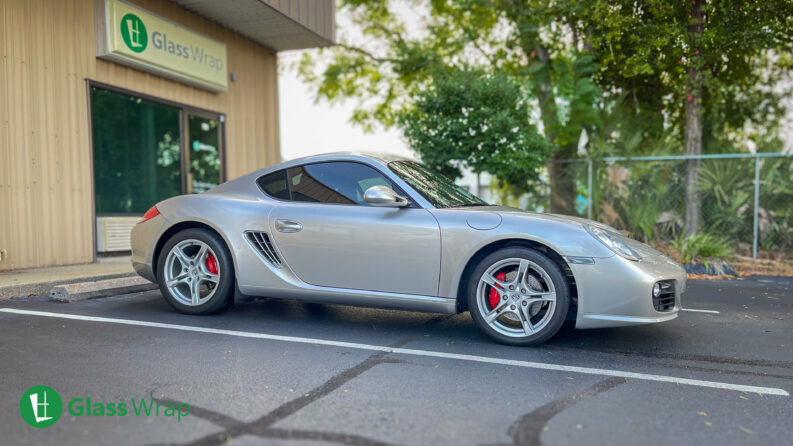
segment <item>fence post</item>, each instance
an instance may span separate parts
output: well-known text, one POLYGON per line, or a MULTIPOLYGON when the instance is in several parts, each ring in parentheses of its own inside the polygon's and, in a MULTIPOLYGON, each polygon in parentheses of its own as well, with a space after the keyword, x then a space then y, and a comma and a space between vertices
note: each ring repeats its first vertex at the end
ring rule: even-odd
POLYGON ((753 232, 753 249, 752 247, 753 258, 757 259, 758 241, 758 228, 759 206, 759 197, 760 175, 760 160, 759 156, 755 156, 755 170, 754 193, 754 209, 753 232))
POLYGON ((591 220, 592 219, 593 193, 593 162, 592 158, 589 158, 588 163, 588 186, 587 214, 587 218, 591 220))

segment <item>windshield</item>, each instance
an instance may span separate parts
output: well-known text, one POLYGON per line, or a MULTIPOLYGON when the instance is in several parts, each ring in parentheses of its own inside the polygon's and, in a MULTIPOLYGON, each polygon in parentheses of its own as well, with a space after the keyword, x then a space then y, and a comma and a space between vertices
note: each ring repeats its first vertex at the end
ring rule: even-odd
POLYGON ((393 161, 387 165, 392 171, 426 199, 436 208, 443 208, 469 206, 482 206, 489 205, 485 201, 466 191, 444 176, 431 170, 420 163, 413 161, 393 161))

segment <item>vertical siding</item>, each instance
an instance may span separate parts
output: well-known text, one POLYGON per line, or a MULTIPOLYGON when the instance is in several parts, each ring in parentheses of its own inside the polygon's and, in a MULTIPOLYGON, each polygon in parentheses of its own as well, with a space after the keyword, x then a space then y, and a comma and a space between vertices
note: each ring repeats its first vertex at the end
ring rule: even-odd
POLYGON ((229 92, 216 94, 120 65, 96 59, 94 45, 93 0, 5 0, 0 3, 0 186, 0 249, 6 249, 10 257, 0 263, 0 270, 26 267, 90 262, 93 258, 93 187, 86 78, 169 100, 226 114, 226 176, 230 179, 280 160, 277 113, 277 57, 265 48, 231 31, 164 1, 144 0, 133 2, 153 12, 225 43, 228 51, 228 71, 236 73, 238 81, 229 83, 229 92))
POLYGON ((7 60, 8 56, 7 44, 8 38, 8 29, 5 25, 6 19, 7 2, 0 2, 0 250, 9 248, 9 244, 12 237, 12 227, 11 204, 12 196, 10 187, 11 183, 9 168, 11 164, 10 135, 8 107, 9 98, 7 86, 9 77, 7 60))

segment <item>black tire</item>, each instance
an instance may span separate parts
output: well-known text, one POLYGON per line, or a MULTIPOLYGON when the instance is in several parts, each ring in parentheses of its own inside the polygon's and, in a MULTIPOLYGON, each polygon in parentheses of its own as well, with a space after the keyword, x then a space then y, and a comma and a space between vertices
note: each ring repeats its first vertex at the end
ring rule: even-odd
POLYGON ((529 346, 541 344, 549 339, 557 333, 565 321, 570 305, 570 289, 569 284, 559 265, 542 253, 532 249, 520 247, 502 249, 491 254, 481 260, 472 273, 467 283, 467 302, 469 311, 477 326, 480 330, 492 339, 503 344, 519 346, 529 346), (480 279, 490 266, 494 265, 498 262, 510 258, 526 259, 534 263, 547 272, 556 292, 556 303, 550 319, 543 327, 533 334, 520 337, 509 336, 501 333, 487 323, 481 311, 477 301, 477 290, 480 279))
POLYGON ((181 231, 175 234, 166 242, 161 251, 157 263, 157 275, 159 287, 166 302, 180 312, 193 315, 204 315, 216 313, 229 307, 234 302, 235 274, 233 262, 225 242, 215 233, 206 229, 198 228, 194 228, 181 231), (213 294, 207 301, 195 306, 186 305, 180 302, 171 292, 166 285, 165 274, 166 258, 175 245, 183 241, 192 239, 198 240, 208 245, 214 253, 219 267, 220 277, 213 294))

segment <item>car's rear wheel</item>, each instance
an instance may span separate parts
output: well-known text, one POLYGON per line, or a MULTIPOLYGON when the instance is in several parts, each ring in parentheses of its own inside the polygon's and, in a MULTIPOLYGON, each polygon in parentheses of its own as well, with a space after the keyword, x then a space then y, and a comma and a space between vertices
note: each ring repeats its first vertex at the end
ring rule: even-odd
POLYGON ((178 311, 189 314, 210 314, 222 310, 233 302, 234 280, 234 270, 230 255, 222 239, 215 234, 205 229, 196 228, 180 231, 167 241, 160 254, 158 262, 158 280, 161 291, 166 301, 178 311))
POLYGON ((570 303, 569 285, 560 267, 552 260, 538 251, 526 248, 517 247, 503 249, 493 253, 483 259, 474 270, 469 280, 467 292, 468 307, 473 318, 479 328, 492 339, 505 344, 526 346, 539 344, 549 339, 559 330, 566 318, 570 303))

